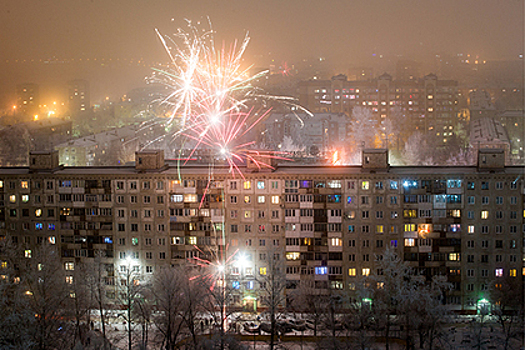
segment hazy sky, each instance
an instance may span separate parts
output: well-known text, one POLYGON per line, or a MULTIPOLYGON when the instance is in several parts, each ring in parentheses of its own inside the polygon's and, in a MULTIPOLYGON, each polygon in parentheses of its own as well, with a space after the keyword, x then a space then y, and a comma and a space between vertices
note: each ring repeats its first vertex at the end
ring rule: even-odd
MULTIPOLYGON (((364 62, 374 53, 388 55, 401 55, 418 58, 437 53, 465 53, 478 54, 487 59, 514 59, 524 51, 524 0, 250 0, 1 0, 0 5, 0 62, 17 59, 36 60, 54 57, 67 59, 76 58, 143 58, 154 61, 167 60, 153 29, 158 28, 165 34, 172 33, 188 19, 196 21, 209 16, 220 40, 242 39, 248 30, 251 40, 245 61, 259 65, 268 64, 270 60, 294 62, 300 59, 323 56, 338 64, 356 64, 364 62)), ((16 80, 16 72, 0 72, 0 79, 16 80)), ((0 69, 17 70, 15 66, 0 65, 0 69)))

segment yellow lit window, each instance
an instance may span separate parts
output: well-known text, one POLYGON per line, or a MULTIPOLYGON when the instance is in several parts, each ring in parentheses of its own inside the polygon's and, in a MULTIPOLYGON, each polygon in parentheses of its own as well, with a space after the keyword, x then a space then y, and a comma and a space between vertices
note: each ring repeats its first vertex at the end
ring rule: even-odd
POLYGON ((7 268, 7 262, 6 261, 2 261, 1 264, 1 268, 3 269, 7 268))
POLYGON ((469 225, 468 228, 468 232, 469 234, 473 234, 475 231, 475 226, 473 225, 469 225))
POLYGON ((244 210, 244 217, 247 218, 251 218, 251 212, 250 210, 246 210, 245 212, 244 210))
POLYGON ((405 232, 410 231, 416 231, 416 224, 410 224, 406 223, 405 225, 404 223, 404 228, 405 232))
POLYGON ((362 190, 368 190, 370 185, 369 182, 370 181, 362 181, 362 190))
POLYGON ((184 202, 187 203, 193 203, 197 202, 197 195, 195 194, 185 194, 184 197, 184 202))
POLYGON ((25 258, 31 258, 31 250, 25 250, 24 253, 25 258))
POLYGON ((289 260, 298 260, 300 257, 300 253, 298 252, 287 252, 286 255, 286 259, 289 260))
POLYGON ((490 212, 486 210, 482 210, 484 211, 481 211, 481 219, 488 219, 489 213, 490 212))
POLYGON ((450 253, 449 256, 449 260, 452 261, 457 261, 461 260, 459 258, 460 254, 458 253, 450 253))
POLYGON ((456 218, 460 218, 461 216, 461 210, 459 209, 455 209, 451 211, 451 216, 456 218))
POLYGON ((66 276, 66 283, 69 284, 73 284, 73 276, 66 276))
POLYGON ((74 262, 66 262, 65 265, 65 270, 71 271, 74 270, 74 262))
POLYGON ((29 182, 27 180, 23 180, 22 182, 21 180, 21 188, 24 189, 28 189, 29 187, 29 182))
POLYGON ((246 195, 245 197, 244 195, 244 201, 247 205, 248 204, 252 201, 251 200, 250 196, 246 195))
POLYGON ((415 239, 411 238, 406 238, 405 240, 405 244, 403 244, 407 247, 414 247, 415 245, 415 239))
POLYGON ((349 276, 356 276, 356 269, 354 268, 349 268, 348 272, 349 274, 349 276))
POLYGON ((10 195, 9 199, 11 203, 15 203, 16 201, 16 195, 10 195))
POLYGON ((259 274, 261 275, 265 275, 267 274, 267 270, 266 267, 260 267, 259 270, 259 274))
POLYGON ((271 203, 274 204, 279 204, 280 202, 280 197, 278 195, 275 195, 271 196, 271 203))
POLYGON ((417 210, 415 209, 405 209, 404 212, 404 217, 406 218, 410 218, 417 217, 417 210))
POLYGON ((383 289, 384 287, 384 282, 377 282, 376 286, 378 290, 379 289, 383 289))
POLYGON ((362 275, 365 276, 369 276, 370 274, 370 268, 363 268, 362 271, 362 275))
POLYGON ((188 237, 188 243, 191 245, 196 245, 197 243, 197 237, 193 236, 189 236, 191 237, 188 237))
POLYGON ((49 243, 53 245, 56 244, 56 237, 54 236, 49 236, 48 239, 49 243))
POLYGON ((376 225, 376 233, 380 234, 384 233, 384 225, 376 225))
POLYGON ((510 269, 509 273, 510 277, 516 277, 517 273, 516 269, 510 269))
POLYGON ((173 180, 171 181, 171 185, 172 187, 176 186, 180 186, 181 183, 180 180, 173 180))
POLYGON ((29 200, 29 195, 23 195, 21 196, 22 202, 27 203, 29 200))
POLYGON ((4 187, 4 181, 2 180, 0 180, 0 189, 4 187))
POLYGON ((250 190, 251 188, 251 181, 244 181, 244 189, 246 190, 250 190))

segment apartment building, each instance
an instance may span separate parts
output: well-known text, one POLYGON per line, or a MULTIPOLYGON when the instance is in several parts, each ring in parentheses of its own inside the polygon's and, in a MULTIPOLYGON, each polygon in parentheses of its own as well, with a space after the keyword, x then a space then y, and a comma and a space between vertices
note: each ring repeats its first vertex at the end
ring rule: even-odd
POLYGON ((364 150, 362 166, 303 166, 288 162, 274 164, 274 169, 259 169, 252 162, 242 167, 243 175, 233 176, 227 166, 185 165, 167 165, 162 151, 137 152, 135 166, 105 167, 66 167, 59 165, 57 152, 31 152, 29 167, 0 167, 0 235, 9 237, 21 246, 21 253, 29 259, 36 244, 46 241, 58 246, 66 271, 103 250, 108 265, 125 270, 131 257, 133 268, 146 278, 165 265, 194 264, 197 260, 215 262, 229 261, 228 280, 237 292, 235 302, 242 303, 245 295, 257 296, 259 279, 267 273, 269 253, 284 262, 288 292, 304 283, 317 290, 352 288, 360 276, 379 273, 377 263, 387 247, 391 247, 404 259, 426 276, 445 275, 455 288, 447 294, 447 304, 454 309, 472 309, 494 279, 502 277, 523 278, 523 236, 525 228, 523 166, 505 166, 504 151, 497 149, 481 149, 477 166, 445 167, 408 166, 394 167, 389 165, 387 150, 364 150))

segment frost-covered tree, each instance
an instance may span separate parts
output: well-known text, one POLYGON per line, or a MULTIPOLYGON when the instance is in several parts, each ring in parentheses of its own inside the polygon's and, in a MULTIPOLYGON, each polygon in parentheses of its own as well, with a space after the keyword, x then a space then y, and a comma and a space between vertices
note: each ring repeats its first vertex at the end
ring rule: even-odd
POLYGON ((431 149, 428 141, 424 134, 418 131, 410 136, 405 144, 404 160, 406 165, 433 165, 435 164, 433 155, 436 149, 431 149))
POLYGON ((375 119, 371 110, 371 109, 364 107, 355 107, 352 112, 352 119, 351 123, 352 137, 354 141, 354 147, 361 149, 363 144, 366 148, 373 148, 376 144, 377 139, 379 138, 380 132, 378 123, 375 119))
POLYGON ((465 149, 461 148, 458 152, 454 154, 450 154, 449 158, 445 161, 447 165, 458 166, 464 166, 475 165, 476 163, 476 157, 475 153, 472 149, 472 148, 465 149))

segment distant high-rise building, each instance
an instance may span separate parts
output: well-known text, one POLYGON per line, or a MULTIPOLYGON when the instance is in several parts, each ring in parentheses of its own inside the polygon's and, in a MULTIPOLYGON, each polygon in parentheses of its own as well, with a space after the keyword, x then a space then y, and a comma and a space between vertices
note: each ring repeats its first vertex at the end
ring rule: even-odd
POLYGON ((496 109, 493 103, 490 95, 487 91, 483 90, 474 90, 469 93, 469 99, 470 121, 472 122, 479 119, 486 118, 494 118, 496 115, 496 109))
POLYGON ((90 106, 90 93, 89 82, 85 80, 77 79, 79 80, 73 80, 68 82, 68 100, 70 112, 73 114, 82 113, 89 110, 90 106))
POLYGON ((26 83, 17 85, 16 90, 18 110, 22 115, 33 117, 38 114, 39 110, 40 97, 39 96, 39 85, 31 83, 26 83))

